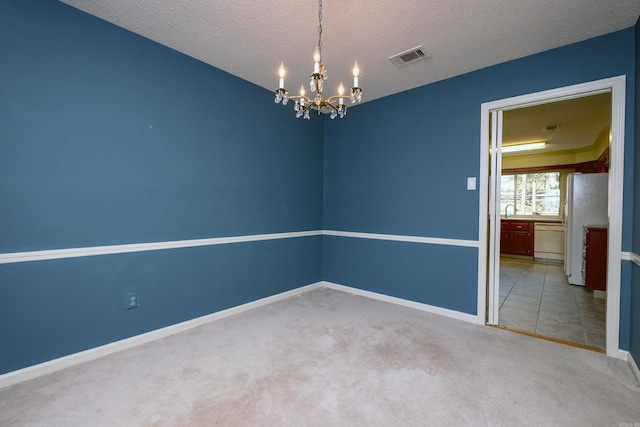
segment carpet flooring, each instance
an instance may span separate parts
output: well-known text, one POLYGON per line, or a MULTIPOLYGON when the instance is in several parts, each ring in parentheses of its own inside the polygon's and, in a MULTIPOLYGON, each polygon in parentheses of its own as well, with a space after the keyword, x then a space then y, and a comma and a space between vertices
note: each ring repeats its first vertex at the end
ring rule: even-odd
POLYGON ((434 426, 513 426, 556 425, 615 426, 640 424, 640 391, 627 363, 590 351, 435 315, 326 288, 322 288, 52 374, 0 389, 0 426, 434 426))

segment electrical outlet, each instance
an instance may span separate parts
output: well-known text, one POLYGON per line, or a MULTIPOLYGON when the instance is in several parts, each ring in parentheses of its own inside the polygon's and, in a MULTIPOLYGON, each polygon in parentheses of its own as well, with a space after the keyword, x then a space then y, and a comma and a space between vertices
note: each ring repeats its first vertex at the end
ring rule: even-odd
POLYGON ((138 308, 139 306, 140 301, 139 300, 139 296, 137 292, 131 292, 126 294, 125 304, 127 309, 131 309, 138 308))

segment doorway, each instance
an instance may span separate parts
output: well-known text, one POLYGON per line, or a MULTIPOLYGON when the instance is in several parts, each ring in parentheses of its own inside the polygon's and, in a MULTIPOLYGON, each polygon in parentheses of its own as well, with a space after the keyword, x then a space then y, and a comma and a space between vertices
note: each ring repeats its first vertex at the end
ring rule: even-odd
POLYGON ((623 159, 624 143, 624 98, 625 76, 613 78, 482 104, 481 141, 480 212, 479 284, 478 313, 480 319, 485 319, 487 324, 499 325, 500 289, 500 217, 499 179, 502 168, 502 126, 505 112, 521 108, 605 93, 610 93, 612 102, 611 121, 610 164, 608 183, 609 191, 609 226, 607 259, 606 342, 606 354, 614 357, 623 358, 625 354, 619 350, 620 278, 622 211, 623 159), (493 151, 499 154, 494 156, 489 155, 493 151))
POLYGON ((500 187, 500 211, 499 310, 498 323, 499 327, 604 352, 606 333, 606 281, 605 272, 606 252, 602 250, 595 254, 590 251, 591 266, 598 263, 598 275, 591 274, 587 285, 581 272, 583 245, 582 224, 597 224, 605 235, 608 225, 607 154, 609 150, 611 117, 611 92, 598 94, 503 111, 501 175, 497 180, 500 187), (589 193, 580 193, 579 203, 573 203, 574 197, 568 197, 568 181, 572 181, 581 172, 580 180, 592 183, 589 193), (511 152, 508 148, 529 148, 532 141, 537 144, 535 149, 511 152), (565 206, 570 199, 572 215, 567 218, 565 206), (570 233, 568 221, 578 232, 570 233), (572 269, 568 262, 573 259, 576 267, 572 269), (571 239, 571 245, 566 245, 565 236, 571 239), (567 277, 573 269, 574 275, 567 277))

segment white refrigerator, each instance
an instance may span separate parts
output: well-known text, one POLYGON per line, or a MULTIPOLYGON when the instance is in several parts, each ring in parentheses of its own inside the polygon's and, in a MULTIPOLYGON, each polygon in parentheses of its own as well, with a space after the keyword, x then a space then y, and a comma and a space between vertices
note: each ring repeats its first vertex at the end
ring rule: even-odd
POLYGON ((583 251, 584 225, 608 225, 608 173, 600 173, 586 174, 574 173, 567 176, 567 197, 564 209, 565 243, 565 260, 564 265, 569 284, 585 286, 583 274, 583 251))

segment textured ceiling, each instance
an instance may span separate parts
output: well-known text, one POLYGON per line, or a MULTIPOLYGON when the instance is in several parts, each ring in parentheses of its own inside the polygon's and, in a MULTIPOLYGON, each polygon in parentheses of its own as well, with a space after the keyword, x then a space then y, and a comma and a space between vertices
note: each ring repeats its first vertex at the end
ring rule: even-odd
MULTIPOLYGON (((323 0, 323 63, 328 71, 325 94, 332 95, 341 81, 350 88, 352 82, 351 71, 355 59, 359 62, 363 102, 379 98, 468 72, 633 26, 640 13, 640 0, 396 0, 391 2, 376 0, 323 0), (388 57, 422 44, 433 57, 399 68, 389 62, 388 57)), ((65 3, 207 63, 270 90, 277 89, 279 63, 283 61, 287 69, 286 87, 295 94, 302 83, 307 84, 313 66, 312 57, 318 36, 318 0, 60 0, 65 3)), ((504 143, 541 138, 550 142, 547 151, 581 148, 593 143, 610 118, 610 101, 595 97, 579 101, 554 104, 510 112, 505 117, 504 143), (561 122, 561 131, 553 134, 541 132, 542 126, 561 122)))
MULTIPOLYGON (((323 0, 323 62, 329 73, 325 93, 333 92, 341 81, 350 87, 352 64, 357 59, 361 70, 360 85, 363 89, 363 102, 375 99, 492 65, 629 27, 635 24, 640 12, 640 0, 396 0, 392 2, 375 0, 323 0), (422 44, 434 57, 397 69, 387 57, 422 44)), ((307 82, 312 69, 312 54, 317 41, 318 2, 313 0, 63 0, 63 2, 174 49, 270 90, 277 88, 277 71, 280 61, 284 61, 287 71, 286 85, 290 92, 296 92, 300 85, 307 82)))

